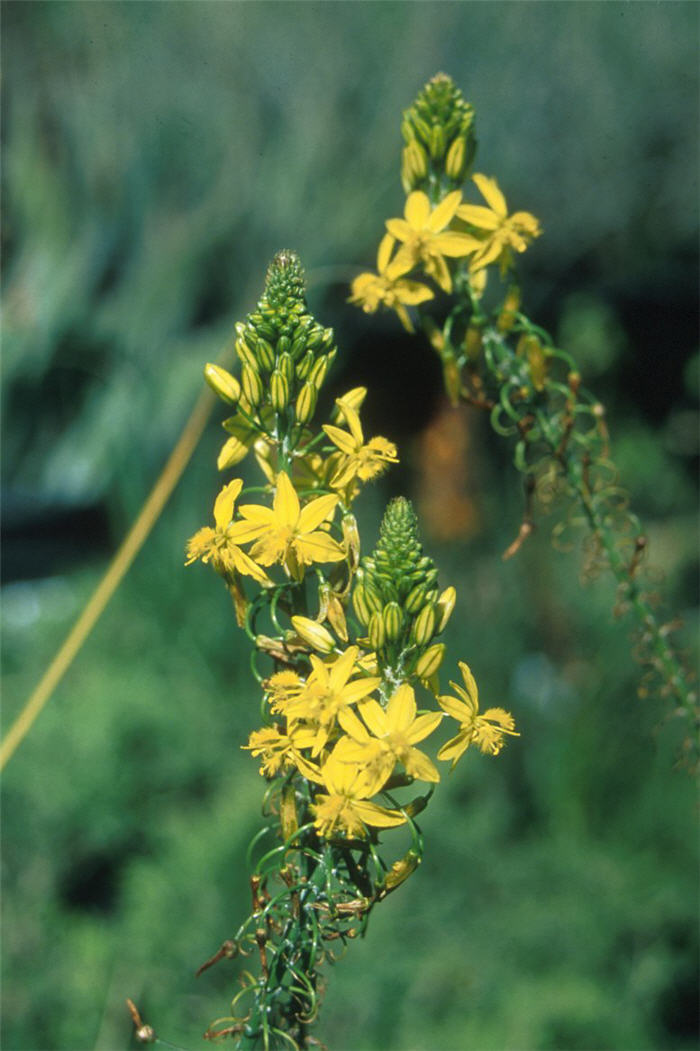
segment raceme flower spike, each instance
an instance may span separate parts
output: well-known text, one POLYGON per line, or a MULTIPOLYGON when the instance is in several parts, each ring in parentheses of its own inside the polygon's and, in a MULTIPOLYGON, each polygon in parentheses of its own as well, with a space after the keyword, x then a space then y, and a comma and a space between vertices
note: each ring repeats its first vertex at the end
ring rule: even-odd
MULTIPOLYGON (((187 562, 208 561, 223 576, 233 596, 237 618, 254 648, 252 666, 262 692, 262 722, 240 746, 252 755, 265 782, 265 829, 254 839, 253 908, 232 941, 232 954, 260 953, 259 977, 243 972, 234 1026, 208 1034, 241 1036, 239 1048, 308 1047, 307 1030, 319 1004, 322 962, 331 943, 350 940, 364 929, 372 909, 417 870, 424 848, 417 819, 439 782, 437 737, 445 720, 444 698, 439 701, 439 672, 447 646, 438 640, 457 601, 454 587, 438 588, 438 569, 419 543, 417 518, 406 498, 394 498, 385 511, 376 548, 363 559, 360 529, 350 505, 368 483, 399 461, 396 446, 383 436, 365 438, 359 414, 367 389, 358 386, 336 400, 328 420, 317 421, 320 389, 336 354, 331 331, 320 326, 307 310, 300 261, 287 250, 273 259, 259 306, 235 329, 239 375, 209 364, 204 377, 225 404, 236 406, 235 414, 223 422, 229 437, 217 460, 221 470, 243 460, 252 448, 260 477, 247 496, 239 477, 224 485, 214 504, 214 526, 204 526, 187 543, 187 562), (384 861, 396 828, 405 827, 399 855, 384 861)), ((463 245, 468 236, 445 230, 462 198, 458 192, 442 211, 427 208, 425 248, 418 246, 419 194, 407 211, 417 224, 392 261, 396 238, 387 233, 380 248, 379 273, 355 280, 356 300, 369 310, 390 304, 409 326, 407 309, 432 299, 432 290, 404 276, 418 262, 444 276, 438 250, 463 245)), ((461 161, 454 143, 464 131, 460 123, 445 150, 427 148, 431 171, 444 154, 450 171, 461 161)), ((483 746, 487 731, 478 720, 473 721, 483 746)))

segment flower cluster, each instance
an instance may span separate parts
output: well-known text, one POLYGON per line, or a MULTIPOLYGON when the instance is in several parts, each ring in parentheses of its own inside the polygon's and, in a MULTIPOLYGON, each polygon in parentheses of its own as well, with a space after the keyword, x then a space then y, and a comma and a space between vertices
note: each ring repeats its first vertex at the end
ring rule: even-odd
MULTIPOLYGON (((264 502, 242 502, 243 479, 227 482, 214 502, 214 528, 202 527, 187 543, 187 562, 209 562, 235 592, 239 614, 246 625, 268 598, 278 626, 278 611, 286 610, 290 626, 276 635, 253 635, 259 649, 273 656, 278 667, 263 680, 268 723, 251 734, 247 745, 265 778, 299 776, 306 782, 310 813, 320 836, 363 836, 369 828, 404 824, 410 811, 373 801, 389 784, 436 783, 440 775, 432 759, 418 746, 439 729, 445 714, 457 720, 460 733, 437 751, 437 758, 454 762, 472 742, 484 752, 497 755, 505 734, 514 732, 513 719, 495 708, 479 716, 477 690, 466 664, 461 665, 467 692, 455 687, 459 699, 440 695, 438 672, 446 651, 439 641, 457 598, 453 587, 438 592, 436 566, 421 552, 415 515, 406 499, 393 500, 386 512, 375 552, 360 561, 358 532, 350 508, 361 487, 397 460, 395 445, 381 435, 366 440, 358 412, 367 391, 359 387, 335 401, 334 420, 314 432, 311 423, 319 389, 335 351, 330 330, 320 328, 306 312, 300 266, 292 253, 281 253, 270 267, 264 298, 245 324, 237 326, 240 379, 218 366, 207 365, 204 376, 225 402, 237 404, 237 415, 223 423, 230 435, 219 457, 220 468, 238 463, 253 447, 270 497, 264 502), (309 617, 306 578, 311 569, 321 578, 318 617, 309 617), (242 577, 260 586, 260 596, 252 602, 243 590, 242 577), (419 712, 416 689, 433 701, 419 712), (350 600, 356 621, 349 626, 346 613, 350 600)), ((397 220, 390 232, 404 242, 399 256, 410 263, 421 257, 439 281, 446 282, 441 253, 454 253, 473 238, 458 233, 441 232, 457 212, 459 193, 453 193, 435 213, 423 207, 421 191, 413 191, 404 224, 397 220)))
MULTIPOLYGON (((455 763, 470 745, 495 756, 514 727, 512 716, 498 708, 479 713, 477 688, 466 664, 461 665, 465 688, 452 685, 456 696, 440 694, 439 672, 447 649, 440 639, 456 603, 455 588, 438 588, 438 570, 419 542, 417 521, 408 501, 401 497, 388 504, 374 551, 363 559, 352 504, 364 486, 398 460, 395 444, 383 436, 366 437, 359 415, 367 390, 357 387, 336 400, 329 421, 314 425, 318 395, 336 351, 331 330, 320 327, 307 311, 300 265, 293 253, 283 252, 270 265, 264 294, 256 310, 237 329, 238 376, 213 363, 204 369, 208 384, 237 412, 223 423, 228 435, 217 461, 222 471, 238 465, 250 452, 261 473, 261 483, 246 490, 242 477, 226 483, 214 501, 214 526, 201 527, 187 543, 186 563, 208 562, 231 589, 238 619, 255 648, 255 667, 263 694, 263 723, 242 746, 254 756, 268 785, 266 807, 277 816, 280 845, 269 852, 267 874, 289 889, 274 894, 274 914, 261 904, 260 880, 255 885, 253 915, 242 929, 241 941, 253 939, 261 950, 262 978, 245 983, 255 1000, 245 1024, 264 1034, 272 1016, 284 1016, 289 1033, 297 1031, 315 999, 316 973, 309 961, 308 945, 352 935, 349 925, 408 877, 421 859, 420 835, 415 821, 440 779, 439 762, 455 763), (388 867, 377 853, 379 831, 407 825, 414 840, 410 850, 388 867), (265 972, 272 952, 296 982, 274 990, 265 972), (415 796, 414 783, 426 786, 415 796)), ((443 256, 456 256, 474 243, 473 236, 446 229, 461 203, 458 192, 432 213, 415 189, 405 220, 394 223, 381 251, 390 254, 395 240, 402 243, 393 265, 382 258, 383 280, 411 295, 399 276, 420 261, 440 285, 449 285, 443 256)))
POLYGON ((483 292, 489 266, 496 263, 504 276, 513 265, 514 253, 522 253, 541 232, 537 219, 527 211, 509 213, 506 200, 495 178, 477 172, 471 178, 484 203, 470 203, 463 199, 463 183, 475 153, 474 112, 448 76, 440 73, 432 79, 405 114, 402 129, 406 141, 402 161, 402 181, 407 195, 403 218, 388 219, 377 257, 377 273, 363 272, 352 283, 350 300, 367 312, 375 312, 381 305, 395 310, 406 330, 413 331, 413 323, 406 307, 422 305, 435 297, 433 288, 420 279, 427 278, 444 293, 451 294, 456 279, 478 296, 483 292))

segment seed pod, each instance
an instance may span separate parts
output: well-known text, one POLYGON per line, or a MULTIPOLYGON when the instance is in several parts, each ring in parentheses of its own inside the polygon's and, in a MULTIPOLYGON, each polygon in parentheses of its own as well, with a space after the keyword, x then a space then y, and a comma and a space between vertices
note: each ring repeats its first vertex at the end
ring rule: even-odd
POLYGON ((217 396, 230 404, 236 404, 240 396, 241 390, 239 381, 225 369, 213 363, 207 363, 204 370, 204 379, 217 396))
POLYGON ((316 360, 314 353, 308 349, 296 366, 296 375, 301 380, 306 380, 316 360))
POLYGON ((335 642, 329 631, 319 623, 306 617, 294 615, 291 619, 292 625, 298 636, 315 650, 322 653, 331 653, 335 647, 335 642))
POLYGON ((368 636, 371 647, 375 650, 379 650, 383 646, 385 639, 385 630, 382 616, 379 611, 375 611, 371 615, 368 626, 368 636))
POLYGON ((416 663, 415 672, 421 680, 427 680, 437 672, 444 658, 446 648, 443 643, 436 643, 427 648, 416 663))
POLYGON ((403 615, 400 607, 397 602, 393 601, 385 606, 382 613, 386 639, 391 642, 395 641, 401 633, 403 626, 403 615))
POLYGON ((282 413, 287 406, 289 398, 289 385, 285 376, 279 369, 275 369, 270 379, 270 399, 272 406, 277 413, 282 413))
POLYGON ((471 362, 477 359, 481 351, 482 347, 482 330, 477 326, 473 325, 469 325, 465 335, 464 346, 467 357, 471 362))
POLYGON ((415 641, 418 646, 426 646, 435 633, 436 619, 435 608, 431 605, 425 605, 414 622, 412 629, 412 634, 415 641))
POLYGON ((307 423, 311 418, 315 410, 317 399, 317 390, 314 384, 307 381, 302 385, 295 407, 295 413, 297 421, 301 424, 307 423))
POLYGON ((265 370, 270 371, 274 368, 275 360, 275 352, 270 342, 263 338, 258 338, 256 344, 256 350, 257 358, 260 364, 265 370))
POLYGON ((263 398, 264 390, 261 378, 258 372, 246 362, 242 367, 241 378, 242 391, 250 405, 256 408, 263 398))

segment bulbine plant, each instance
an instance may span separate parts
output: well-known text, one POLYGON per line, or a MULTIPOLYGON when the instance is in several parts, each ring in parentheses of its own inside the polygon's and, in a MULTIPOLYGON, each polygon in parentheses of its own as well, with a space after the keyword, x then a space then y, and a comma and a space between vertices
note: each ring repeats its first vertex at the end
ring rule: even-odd
POLYGON ((682 760, 697 769, 700 722, 696 692, 669 636, 679 622, 659 620, 656 609, 657 596, 643 578, 647 540, 639 520, 631 510, 611 455, 604 407, 584 386, 575 360, 524 312, 515 271, 516 260, 542 232, 538 219, 525 210, 511 211, 495 177, 471 170, 476 155, 475 113, 449 76, 438 74, 427 84, 403 116, 401 178, 406 197, 403 217, 387 219, 378 252, 376 272, 361 273, 353 282, 351 300, 369 314, 383 307, 393 310, 409 333, 419 328, 441 360, 446 393, 453 405, 466 405, 488 413, 493 429, 512 444, 514 464, 524 479, 525 509, 519 532, 503 557, 512 557, 533 530, 535 510, 562 509, 552 537, 559 546, 570 546, 578 530, 585 536, 586 576, 608 569, 617 581, 616 613, 634 620, 634 651, 645 671, 638 691, 643 696, 655 690, 671 701, 670 713, 686 721, 682 760))
MULTIPOLYGON (((366 436, 360 416, 367 389, 356 387, 335 400, 329 419, 318 421, 318 397, 337 353, 333 332, 319 324, 307 309, 302 268, 294 252, 282 251, 272 261, 258 308, 236 327, 237 374, 211 363, 205 367, 206 382, 230 409, 217 468, 231 474, 214 501, 212 520, 188 540, 186 563, 209 563, 230 590, 237 623, 249 638, 252 670, 259 685, 261 724, 241 745, 260 766, 264 822, 249 848, 251 912, 198 973, 225 959, 247 958, 228 1014, 209 1025, 206 1038, 231 1038, 236 1048, 305 1048, 318 1043, 311 1034, 323 991, 322 971, 348 942, 365 933, 372 910, 417 870, 425 847, 418 820, 442 778, 470 750, 494 757, 517 732, 512 714, 498 706, 483 709, 467 654, 448 655, 441 638, 457 597, 421 544, 416 516, 408 500, 398 497, 387 506, 372 553, 352 511, 365 486, 398 462, 398 450, 386 436, 366 436), (260 483, 247 486, 236 472, 245 459, 256 463, 260 483)), ((514 462, 525 481, 525 511, 518 535, 505 555, 515 555, 533 528, 534 507, 565 507, 554 534, 560 539, 580 523, 588 528, 588 568, 606 566, 619 582, 619 608, 636 616, 640 656, 693 729, 687 736, 686 758, 697 755, 697 704, 689 680, 643 585, 641 567, 647 541, 621 490, 609 451, 604 408, 583 386, 575 361, 523 312, 514 262, 541 233, 539 221, 527 211, 511 211, 494 176, 470 172, 475 156, 474 111, 448 76, 437 75, 404 114, 401 176, 406 198, 403 216, 389 219, 378 250, 376 271, 362 273, 353 281, 350 300, 369 313, 388 307, 411 334, 419 329, 439 356, 449 400, 488 412, 495 431, 513 443, 514 462)), ((159 1040, 130 1004, 140 1040, 159 1040)))
POLYGON ((468 664, 462 661, 448 692, 441 693, 439 672, 446 662, 445 644, 438 641, 455 604, 455 587, 441 587, 436 566, 420 545, 416 517, 407 499, 397 498, 386 508, 375 550, 363 558, 353 505, 365 485, 398 460, 395 444, 380 436, 366 438, 359 413, 367 390, 357 387, 337 399, 328 423, 315 422, 317 398, 336 353, 332 330, 322 328, 307 311, 301 265, 293 252, 281 252, 272 260, 259 308, 237 327, 236 351, 240 362, 240 379, 218 366, 206 365, 205 376, 213 390, 236 410, 223 424, 229 435, 219 454, 218 467, 227 472, 252 453, 263 484, 247 488, 239 477, 227 482, 214 500, 213 525, 201 528, 187 544, 187 562, 209 562, 231 590, 238 622, 249 637, 255 674, 260 685, 262 726, 243 745, 258 762, 264 782, 264 825, 250 847, 252 912, 202 970, 223 958, 256 953, 258 971, 244 970, 230 1016, 211 1025, 207 1037, 234 1036, 238 1047, 307 1046, 320 999, 320 971, 341 945, 364 933, 372 909, 414 872, 423 857, 423 839, 416 818, 427 805, 441 776, 438 764, 455 764, 470 747, 495 757, 515 729, 513 717, 499 706, 481 711, 477 686, 468 664))

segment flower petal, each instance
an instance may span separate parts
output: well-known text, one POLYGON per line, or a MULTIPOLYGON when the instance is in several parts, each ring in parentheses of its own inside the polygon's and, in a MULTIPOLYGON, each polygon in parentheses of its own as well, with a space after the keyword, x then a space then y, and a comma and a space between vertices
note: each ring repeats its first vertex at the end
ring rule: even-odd
POLYGON ((353 801, 352 808, 366 825, 370 825, 376 827, 394 827, 405 823, 406 817, 397 811, 384 808, 370 802, 353 801))
POLYGON ((404 767, 409 775, 424 781, 436 783, 440 781, 440 775, 437 769, 430 759, 426 755, 416 748, 412 748, 404 760, 404 767))
POLYGON ((429 198, 423 191, 417 190, 409 194, 407 198, 404 211, 405 219, 414 232, 423 229, 428 222, 431 210, 429 198))
POLYGON ((442 713, 438 712, 431 712, 418 716, 412 724, 407 734, 407 738, 412 745, 424 739, 432 733, 442 721, 442 713))
POLYGON ((323 522, 327 519, 338 503, 338 498, 334 493, 316 498, 303 507, 299 516, 297 530, 298 532, 305 533, 313 531, 323 522))
POLYGON ((316 531, 295 539, 294 546, 299 553, 299 557, 306 563, 317 562, 333 562, 345 559, 346 554, 342 547, 326 533, 320 531, 316 531))
POLYGON ((432 212, 426 224, 429 230, 433 232, 438 232, 446 227, 452 220, 460 204, 462 198, 462 194, 461 190, 455 190, 447 195, 435 208, 432 212))
POLYGON ((285 472, 280 472, 277 481, 277 486, 273 503, 274 512, 279 524, 294 528, 298 522, 300 511, 300 507, 298 497, 289 477, 285 472))
POLYGON ((380 274, 386 271, 395 242, 391 234, 388 233, 383 236, 378 249, 377 260, 377 269, 380 274))
POLYGON ((495 230, 501 225, 502 219, 498 214, 489 208, 478 205, 465 204, 460 207, 457 214, 458 218, 480 229, 489 230, 495 230))
POLYGON ((405 731, 413 721, 417 711, 414 691, 410 685, 405 683, 398 687, 388 703, 386 713, 388 725, 391 731, 405 731))
POLYGON ((362 701, 358 705, 358 710, 366 724, 374 736, 380 738, 386 736, 389 731, 389 724, 386 712, 382 708, 378 702, 372 699, 367 699, 362 701))
POLYGON ((448 231, 437 235, 430 241, 431 252, 436 252, 449 257, 462 257, 476 251, 482 246, 482 242, 468 234, 452 231, 448 231))
POLYGON ((507 217, 507 204, 504 196, 498 185, 497 181, 493 178, 488 177, 483 174, 478 173, 473 175, 473 180, 489 206, 502 218, 507 217))
POLYGON ((214 517, 217 528, 223 530, 232 521, 235 501, 240 493, 243 483, 241 479, 234 479, 227 485, 222 488, 215 501, 214 508, 214 517))

